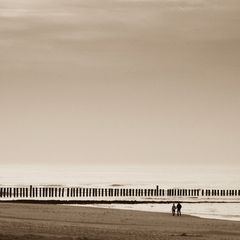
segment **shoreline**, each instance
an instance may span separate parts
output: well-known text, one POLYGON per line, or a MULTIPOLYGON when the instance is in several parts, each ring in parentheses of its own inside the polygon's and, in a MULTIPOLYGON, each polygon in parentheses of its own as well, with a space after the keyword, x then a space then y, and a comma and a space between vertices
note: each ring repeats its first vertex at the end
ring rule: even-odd
POLYGON ((127 239, 132 240, 137 239, 141 240, 150 239, 168 239, 172 240, 185 239, 185 237, 190 240, 198 238, 211 240, 222 239, 231 239, 235 240, 239 239, 240 233, 240 222, 199 218, 183 214, 181 217, 173 217, 170 213, 148 212, 127 210, 96 208, 81 206, 77 207, 69 205, 37 204, 8 203, 0 203, 0 240, 21 240, 25 239, 38 240, 57 239, 64 240, 68 239, 73 240, 112 240, 127 239))
MULTIPOLYGON (((137 208, 133 205, 127 204, 114 204, 105 205, 103 204, 78 204, 72 204, 69 206, 82 207, 88 207, 104 209, 110 209, 127 210, 132 211, 149 212, 158 213, 171 214, 170 207, 169 210, 170 211, 166 211, 157 209, 154 210, 150 208, 137 208), (126 206, 131 205, 128 207, 126 206)), ((229 221, 240 222, 240 216, 234 216, 228 215, 228 217, 223 215, 224 214, 215 214, 215 215, 196 213, 191 213, 183 211, 181 215, 197 217, 203 219, 207 219, 220 220, 229 221)), ((167 205, 169 203, 160 203, 163 205, 167 205)), ((196 204, 194 203, 189 203, 192 204, 196 204)))
MULTIPOLYGON (((139 201, 103 200, 98 200, 94 201, 90 200, 68 200, 64 201, 60 200, 27 200, 12 200, 0 201, 0 203, 13 204, 20 204, 31 205, 29 204, 38 205, 58 205, 83 207, 87 207, 107 209, 114 209, 136 211, 152 212, 161 213, 171 213, 171 204, 178 201, 139 201)), ((236 211, 239 207, 240 202, 223 202, 207 201, 201 202, 197 201, 179 201, 184 205, 183 214, 186 215, 198 217, 206 219, 211 219, 231 221, 235 221, 240 222, 240 214, 236 214, 236 211)))

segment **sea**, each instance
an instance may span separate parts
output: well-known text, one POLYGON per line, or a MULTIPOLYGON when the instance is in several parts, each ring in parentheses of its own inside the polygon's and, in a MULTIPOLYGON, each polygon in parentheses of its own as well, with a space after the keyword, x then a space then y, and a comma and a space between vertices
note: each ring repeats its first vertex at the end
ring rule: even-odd
MULTIPOLYGON (((1 165, 0 178, 0 186, 21 186, 25 185, 56 186, 72 187, 70 186, 83 187, 98 187, 105 188, 114 186, 118 186, 124 188, 153 188, 157 185, 161 188, 165 189, 169 188, 222 189, 240 189, 240 167, 219 166, 213 165, 206 166, 196 165, 192 166, 172 165, 86 165, 40 164, 36 165, 30 164, 26 165, 18 164, 7 164, 1 165)), ((183 214, 206 218, 222 219, 236 221, 240 221, 240 198, 236 198, 234 202, 228 202, 212 203, 208 202, 198 203, 183 203, 183 214)), ((112 208, 145 211, 171 213, 171 204, 155 204, 145 203, 143 204, 96 204, 86 205, 91 207, 112 208)))

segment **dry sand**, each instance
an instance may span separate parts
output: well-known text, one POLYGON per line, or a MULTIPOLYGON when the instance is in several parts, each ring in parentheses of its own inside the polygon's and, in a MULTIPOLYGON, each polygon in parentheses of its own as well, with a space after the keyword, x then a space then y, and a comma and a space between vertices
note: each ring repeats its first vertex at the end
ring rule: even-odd
POLYGON ((132 211, 122 210, 104 209, 70 206, 59 205, 0 203, 0 239, 58 239, 102 239, 106 240, 121 239, 190 239, 240 239, 240 222, 224 221, 218 220, 202 219, 195 217, 187 216, 177 217, 173 217, 169 214, 132 211))

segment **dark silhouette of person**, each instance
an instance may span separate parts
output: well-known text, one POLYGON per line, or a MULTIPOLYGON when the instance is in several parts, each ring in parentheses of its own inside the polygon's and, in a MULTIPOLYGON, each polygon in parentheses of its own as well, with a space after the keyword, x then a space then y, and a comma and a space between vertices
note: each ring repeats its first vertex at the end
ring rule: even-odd
POLYGON ((174 203, 173 202, 172 209, 172 215, 175 216, 176 207, 174 203))
POLYGON ((180 202, 178 202, 177 207, 177 216, 181 216, 181 212, 182 204, 181 206, 180 202))

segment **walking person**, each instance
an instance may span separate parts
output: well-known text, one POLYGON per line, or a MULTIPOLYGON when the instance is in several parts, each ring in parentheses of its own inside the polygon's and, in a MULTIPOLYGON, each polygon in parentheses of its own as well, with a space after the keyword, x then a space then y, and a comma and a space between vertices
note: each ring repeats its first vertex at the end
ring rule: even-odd
POLYGON ((177 216, 181 216, 181 212, 182 204, 181 206, 180 202, 178 202, 177 207, 177 216))
POLYGON ((176 207, 174 202, 173 204, 172 207, 172 215, 175 216, 176 207))

